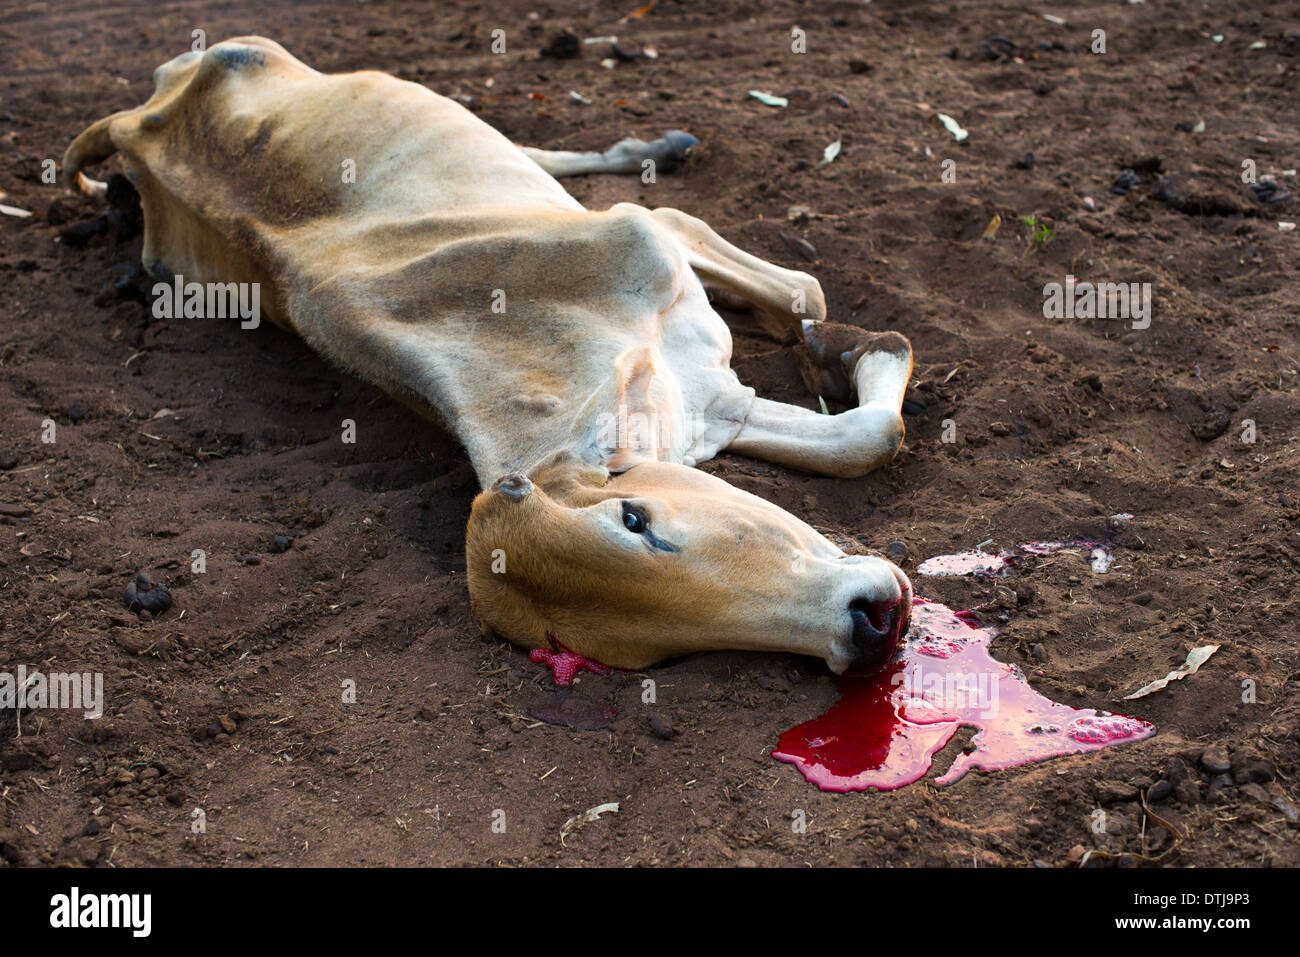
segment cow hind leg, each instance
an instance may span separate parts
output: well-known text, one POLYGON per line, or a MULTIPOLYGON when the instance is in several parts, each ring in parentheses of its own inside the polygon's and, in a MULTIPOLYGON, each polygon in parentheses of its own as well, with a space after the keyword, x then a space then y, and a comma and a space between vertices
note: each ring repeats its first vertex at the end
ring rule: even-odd
POLYGON ((548 151, 529 147, 521 147, 522 151, 553 178, 595 174, 639 174, 648 168, 645 163, 650 162, 656 170, 669 171, 681 163, 690 149, 699 143, 697 138, 681 130, 673 130, 658 139, 649 142, 632 138, 625 139, 603 152, 548 151))
POLYGON ((674 209, 656 209, 651 215, 674 234, 686 251, 689 264, 706 288, 717 290, 755 306, 789 327, 806 381, 814 394, 845 404, 857 399, 857 407, 833 416, 798 407, 757 397, 742 429, 730 446, 732 450, 818 473, 847 477, 865 474, 888 462, 897 452, 905 435, 900 411, 912 368, 911 346, 900 333, 877 333, 826 321, 825 297, 815 277, 761 260, 728 243, 703 222, 674 209))
POLYGON ((811 472, 841 477, 853 477, 866 474, 888 463, 899 451, 905 434, 901 408, 912 367, 912 352, 907 339, 898 333, 865 334, 864 340, 835 358, 842 365, 852 362, 850 378, 859 405, 838 414, 823 414, 796 406, 756 397, 743 426, 728 449, 811 472))

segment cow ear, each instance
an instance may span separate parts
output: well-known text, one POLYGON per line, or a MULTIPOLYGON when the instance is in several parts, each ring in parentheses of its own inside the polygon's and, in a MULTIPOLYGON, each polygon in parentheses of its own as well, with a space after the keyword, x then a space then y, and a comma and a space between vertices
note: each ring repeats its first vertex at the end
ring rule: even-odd
POLYGON ((656 397, 656 366, 653 351, 648 347, 633 347, 620 355, 615 363, 617 399, 612 421, 602 430, 601 444, 606 456, 606 464, 611 471, 622 472, 641 462, 658 459, 657 449, 666 443, 663 431, 671 424, 661 413, 656 397))

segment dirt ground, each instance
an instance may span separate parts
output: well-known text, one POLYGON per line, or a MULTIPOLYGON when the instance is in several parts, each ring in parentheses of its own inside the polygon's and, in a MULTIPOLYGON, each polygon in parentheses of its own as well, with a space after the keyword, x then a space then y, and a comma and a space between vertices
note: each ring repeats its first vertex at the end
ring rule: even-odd
MULTIPOLYGON (((1256 4, 1258 13, 1194 3, 694 2, 665 1, 625 23, 637 0, 587 3, 16 2, 0 13, 0 201, 36 214, 0 219, 0 670, 103 671, 108 714, 97 722, 66 711, 0 711, 0 859, 13 864, 560 864, 1076 866, 1085 848, 1159 857, 1159 865, 1300 865, 1297 613, 1297 233, 1277 226, 1300 217, 1291 170, 1300 165, 1300 3, 1256 4), (454 95, 517 142, 553 148, 604 148, 619 138, 685 128, 703 140, 687 167, 652 184, 611 176, 565 182, 591 208, 626 200, 685 209, 746 250, 819 277, 834 320, 910 336, 917 359, 906 450, 890 467, 859 481, 812 477, 726 453, 705 467, 859 547, 907 544, 906 571, 931 555, 1045 539, 1105 538, 1118 544, 1116 567, 1102 576, 1068 553, 1034 562, 1004 584, 995 652, 1056 701, 1140 714, 1160 730, 1140 744, 891 793, 823 794, 769 755, 780 734, 834 702, 832 678, 819 662, 781 655, 702 654, 654 669, 657 703, 642 704, 642 675, 582 676, 569 706, 612 706, 619 716, 604 730, 578 731, 528 717, 553 699, 549 675, 515 649, 479 635, 464 589, 464 526, 476 481, 455 440, 268 325, 249 334, 219 322, 152 319, 147 305, 113 289, 141 250, 111 229, 79 247, 55 237, 100 208, 40 179, 42 168, 90 121, 148 99, 153 68, 189 47, 195 27, 209 40, 263 33, 323 72, 375 67, 454 95), (1043 286, 1070 273, 1091 281, 1151 282, 1155 307, 1147 330, 1113 319, 1044 319, 1043 286), (656 49, 658 56, 603 66, 607 44, 562 61, 537 54, 563 28, 656 49), (126 611, 121 590, 142 569, 169 581, 176 605, 153 621, 126 611), (1119 700, 1209 642, 1222 647, 1197 674, 1136 702, 1119 700), (1280 188, 1266 203, 1240 178, 1245 159, 1280 188), (1047 243, 1028 242, 1025 215, 1055 231, 1047 243), (621 807, 589 824, 569 820, 606 801, 621 807), (960 145, 935 116, 942 111, 970 132, 960 145), (337 441, 342 418, 359 422, 355 446, 337 441), (781 109, 746 96, 751 88, 789 98, 781 109), (1111 192, 1124 167, 1136 171, 1133 190, 1111 192), (806 31, 807 53, 791 52, 793 27, 806 31), (506 30, 507 53, 489 51, 495 28, 506 30), (1093 29, 1106 30, 1106 53, 1091 53, 1093 29), (830 165, 815 165, 834 140, 844 148, 830 165), (206 552, 206 573, 191 572, 192 550, 206 552)), ((756 317, 730 312, 739 376, 765 396, 815 407, 790 350, 756 317)), ((961 609, 996 597, 994 581, 913 577, 919 592, 961 609)), ((1089 867, 1148 863, 1092 856, 1089 867)), ((968 734, 937 759, 945 769, 968 734)))

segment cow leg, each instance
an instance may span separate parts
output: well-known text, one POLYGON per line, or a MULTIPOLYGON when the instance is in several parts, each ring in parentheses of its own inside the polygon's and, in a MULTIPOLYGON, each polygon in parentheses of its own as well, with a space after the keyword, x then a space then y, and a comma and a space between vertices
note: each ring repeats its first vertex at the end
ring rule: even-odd
POLYGON ((679 164, 689 150, 700 142, 697 138, 681 130, 673 130, 656 140, 648 142, 632 138, 624 139, 604 152, 549 151, 528 147, 520 147, 525 154, 554 178, 602 173, 615 174, 639 174, 644 172, 646 160, 651 161, 658 170, 669 171, 679 164))
POLYGON ((859 402, 858 406, 832 416, 792 405, 756 397, 743 425, 728 449, 804 470, 840 477, 861 476, 888 463, 897 453, 906 434, 900 410, 912 367, 911 348, 905 337, 893 332, 872 334, 853 351, 851 380, 859 402))
POLYGON ((814 393, 844 403, 857 397, 858 406, 833 416, 757 397, 745 422, 729 449, 809 471, 844 477, 866 474, 895 457, 905 433, 900 411, 913 363, 908 339, 897 333, 876 333, 825 321, 826 309, 822 289, 811 275, 770 264, 727 243, 703 222, 673 209, 656 209, 651 215, 683 244, 690 266, 705 286, 735 296, 794 326, 802 340, 798 347, 805 377, 814 393))

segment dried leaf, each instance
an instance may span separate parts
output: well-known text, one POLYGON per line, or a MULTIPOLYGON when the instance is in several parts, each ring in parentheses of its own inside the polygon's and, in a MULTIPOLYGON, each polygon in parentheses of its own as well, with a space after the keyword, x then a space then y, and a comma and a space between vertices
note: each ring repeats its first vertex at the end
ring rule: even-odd
POLYGON ((837 158, 841 151, 841 140, 837 139, 826 147, 824 151, 823 158, 817 163, 815 168, 821 168, 831 163, 837 158))
POLYGON ((631 20, 639 19, 643 17, 653 10, 656 4, 657 0, 650 0, 645 5, 638 8, 629 14, 619 19, 617 23, 625 23, 631 20))
POLYGON ((961 127, 959 123, 949 115, 942 113, 938 113, 937 117, 954 137, 957 142, 962 142, 966 140, 969 135, 968 131, 961 127))
POLYGON ((787 106, 789 101, 785 98, 776 96, 755 90, 749 90, 748 95, 758 100, 766 105, 779 108, 783 108, 787 106))
POLYGON ((1179 680, 1197 672, 1201 666, 1206 661, 1219 649, 1220 645, 1206 645, 1194 648, 1189 652, 1184 663, 1164 677, 1156 680, 1144 686, 1132 694, 1126 696, 1124 700, 1130 700, 1137 699, 1164 688, 1172 681, 1179 680))

